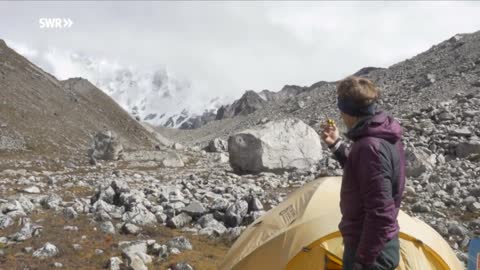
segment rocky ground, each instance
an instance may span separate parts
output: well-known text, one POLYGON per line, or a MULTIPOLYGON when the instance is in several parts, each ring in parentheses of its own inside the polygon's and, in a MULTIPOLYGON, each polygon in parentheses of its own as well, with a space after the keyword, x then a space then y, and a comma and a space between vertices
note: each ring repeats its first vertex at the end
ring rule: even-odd
MULTIPOLYGON (((93 166, 87 157, 68 160, 37 159, 28 161, 2 160, 0 183, 0 264, 3 269, 45 269, 58 267, 88 269, 97 268, 124 269, 128 266, 134 269, 213 269, 234 241, 248 224, 285 199, 289 192, 320 176, 342 174, 337 164, 324 149, 322 159, 309 169, 301 171, 287 171, 280 173, 262 172, 258 174, 236 174, 229 163, 227 141, 215 140, 206 148, 186 147, 176 143, 167 150, 124 152, 120 161, 95 161, 93 166)), ((404 142, 407 148, 408 178, 403 208, 408 213, 425 221, 438 231, 456 251, 459 258, 465 262, 468 240, 480 235, 480 145, 480 95, 457 94, 451 101, 437 103, 423 109, 402 114, 399 118, 405 129, 404 142)))
MULTIPOLYGON (((404 206, 407 211, 421 218, 438 231, 444 238, 448 240, 453 248, 460 251, 465 251, 471 238, 480 236, 480 131, 480 94, 470 94, 466 95, 458 93, 451 101, 442 102, 402 115, 402 123, 406 130, 405 141, 408 151, 407 156, 409 164, 407 174, 409 178, 404 206)), ((459 253, 460 259, 465 260, 465 253, 459 253)))
POLYGON ((3 160, 0 182, 0 269, 45 269, 61 267, 68 269, 76 268, 85 269, 123 269, 129 266, 134 269, 191 269, 213 269, 244 228, 268 209, 282 201, 290 190, 316 177, 314 171, 301 174, 289 173, 278 175, 271 173, 262 173, 258 175, 237 175, 232 171, 228 162, 228 152, 207 152, 198 148, 185 148, 176 143, 171 152, 159 151, 125 152, 122 161, 96 161, 96 165, 91 165, 88 158, 64 161, 43 159, 27 161, 3 160))

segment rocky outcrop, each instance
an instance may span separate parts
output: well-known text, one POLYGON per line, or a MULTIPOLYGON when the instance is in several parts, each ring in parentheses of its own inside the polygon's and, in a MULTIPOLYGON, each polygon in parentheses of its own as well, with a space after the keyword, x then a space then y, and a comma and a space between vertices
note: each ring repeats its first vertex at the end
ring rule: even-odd
POLYGON ((118 160, 121 156, 123 152, 123 147, 119 139, 113 132, 109 131, 103 131, 95 134, 93 138, 93 143, 92 147, 89 151, 89 156, 91 159, 112 160, 118 160))
POLYGON ((210 152, 223 152, 228 151, 228 145, 227 141, 217 138, 216 138, 209 142, 207 149, 210 152))
POLYGON ((264 108, 267 101, 263 98, 257 93, 250 90, 245 92, 243 96, 230 105, 220 107, 217 111, 217 115, 216 115, 215 119, 218 120, 226 118, 230 118, 239 115, 247 115, 252 113, 260 109, 264 108))
POLYGON ((257 128, 243 131, 231 136, 228 141, 228 145, 230 157, 230 164, 235 171, 243 173, 257 173, 265 171, 308 170, 322 159, 322 149, 319 136, 313 129, 298 119, 287 119, 278 121, 271 122, 257 128))

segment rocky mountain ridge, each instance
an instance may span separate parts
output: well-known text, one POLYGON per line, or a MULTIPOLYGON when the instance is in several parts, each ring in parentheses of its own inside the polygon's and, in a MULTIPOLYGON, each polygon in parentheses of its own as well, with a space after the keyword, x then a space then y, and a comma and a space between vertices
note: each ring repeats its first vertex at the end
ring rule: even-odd
POLYGON ((92 134, 99 130, 111 130, 120 135, 127 148, 151 148, 158 143, 153 134, 145 130, 142 125, 126 112, 107 95, 86 80, 78 78, 60 81, 51 75, 45 72, 11 49, 2 41, 0 41, 0 96, 2 103, 0 107, 0 121, 3 125, 0 129, 0 150, 10 152, 20 152, 45 155, 51 153, 66 153, 88 148, 91 141, 92 134))

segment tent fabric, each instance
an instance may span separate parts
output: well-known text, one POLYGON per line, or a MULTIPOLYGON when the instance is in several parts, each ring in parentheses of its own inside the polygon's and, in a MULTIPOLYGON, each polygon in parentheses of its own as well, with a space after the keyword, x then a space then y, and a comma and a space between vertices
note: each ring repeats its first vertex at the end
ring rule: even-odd
MULTIPOLYGON (((291 194, 289 198, 258 219, 246 229, 233 245, 219 266, 220 270, 240 269, 245 270, 277 270, 281 269, 290 270, 300 269, 307 270, 339 269, 343 252, 343 245, 341 235, 338 229, 338 224, 341 218, 339 207, 341 177, 324 177, 308 183, 291 194)), ((460 270, 464 268, 449 245, 438 233, 425 223, 400 211, 399 215, 401 256, 401 261, 397 270, 460 270)))

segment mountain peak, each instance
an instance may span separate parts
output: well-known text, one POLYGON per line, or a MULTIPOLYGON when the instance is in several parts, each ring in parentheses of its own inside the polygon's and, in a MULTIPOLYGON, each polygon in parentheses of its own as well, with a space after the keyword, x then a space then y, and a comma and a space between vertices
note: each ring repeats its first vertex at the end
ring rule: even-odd
POLYGON ((363 68, 362 68, 353 74, 353 76, 357 76, 361 77, 366 76, 373 71, 384 69, 385 68, 375 67, 365 67, 363 68))

